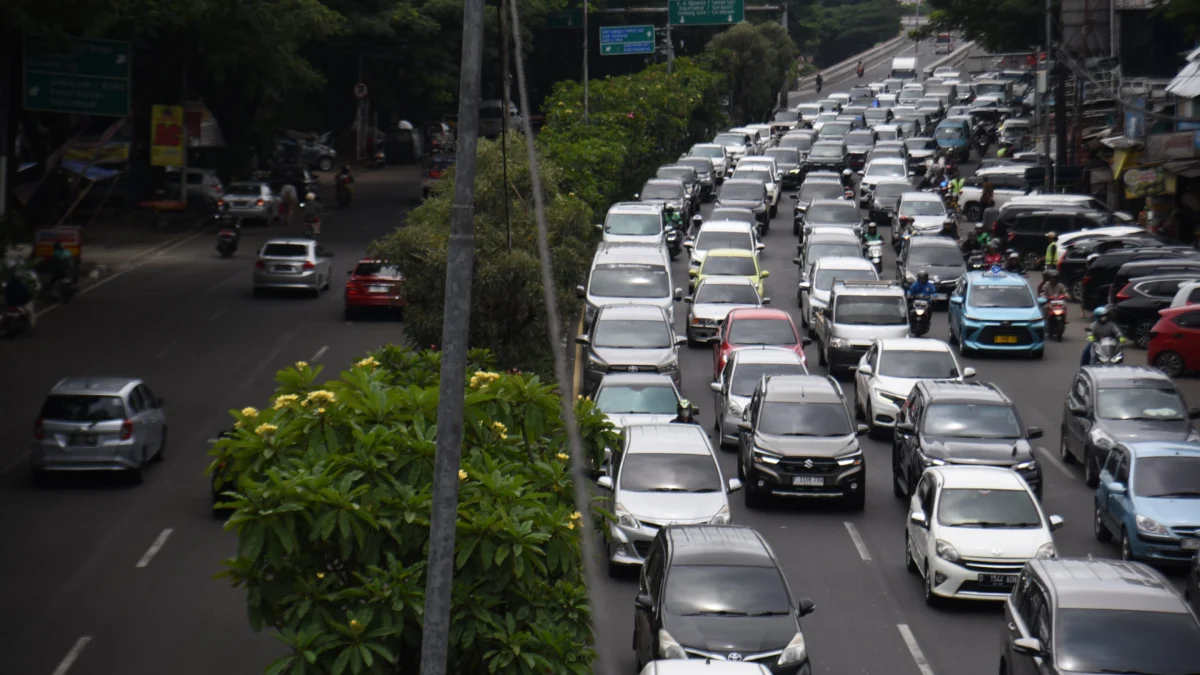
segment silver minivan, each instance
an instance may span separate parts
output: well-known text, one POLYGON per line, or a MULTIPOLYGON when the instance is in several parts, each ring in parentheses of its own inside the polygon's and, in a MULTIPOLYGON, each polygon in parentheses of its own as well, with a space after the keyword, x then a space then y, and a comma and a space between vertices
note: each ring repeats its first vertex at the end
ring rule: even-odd
POLYGON ((907 303, 903 287, 896 281, 850 281, 836 280, 833 286, 828 307, 819 312, 814 312, 815 324, 813 328, 817 336, 819 360, 820 365, 827 366, 831 375, 853 370, 876 339, 910 337, 907 303))
POLYGON ((658 203, 630 202, 618 202, 610 207, 603 224, 596 225, 602 232, 602 240, 606 242, 620 242, 645 244, 661 246, 665 245, 665 227, 662 204, 658 203))
POLYGON ((674 322, 674 303, 682 301, 683 289, 673 287, 669 256, 665 247, 660 245, 628 243, 601 242, 594 257, 587 284, 576 287, 576 296, 585 300, 585 327, 590 327, 599 309, 604 306, 637 304, 658 306, 666 313, 670 321, 674 322))

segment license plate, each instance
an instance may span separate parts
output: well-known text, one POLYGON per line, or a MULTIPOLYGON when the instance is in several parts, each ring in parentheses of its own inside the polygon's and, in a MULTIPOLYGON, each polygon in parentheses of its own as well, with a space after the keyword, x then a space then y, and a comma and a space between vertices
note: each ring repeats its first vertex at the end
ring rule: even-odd
POLYGON ((91 434, 77 433, 75 434, 71 434, 68 439, 68 444, 72 446, 89 446, 96 445, 98 440, 98 434, 91 434))
POLYGON ((944 293, 939 293, 934 295, 934 299, 940 301, 944 301, 948 299, 948 294, 944 293))
POLYGON ((994 337, 994 344, 1017 344, 1018 340, 1018 337, 1014 335, 999 335, 994 337))
POLYGON ((1181 541, 1181 548, 1184 550, 1200 550, 1200 539, 1185 539, 1181 541))
POLYGON ((1011 586, 1015 585, 1017 579, 1017 575, 994 574, 985 574, 980 576, 981 583, 991 586, 1011 586))
POLYGON ((271 267, 273 272, 292 272, 292 267, 288 265, 275 265, 271 267))
POLYGON ((388 291, 388 287, 384 285, 373 285, 368 287, 368 291, 372 293, 385 293, 388 291))
POLYGON ((246 206, 246 202, 238 202, 234 201, 236 202, 231 202, 231 206, 234 207, 244 207, 246 206))
POLYGON ((824 486, 824 478, 817 476, 793 476, 793 486, 824 486))

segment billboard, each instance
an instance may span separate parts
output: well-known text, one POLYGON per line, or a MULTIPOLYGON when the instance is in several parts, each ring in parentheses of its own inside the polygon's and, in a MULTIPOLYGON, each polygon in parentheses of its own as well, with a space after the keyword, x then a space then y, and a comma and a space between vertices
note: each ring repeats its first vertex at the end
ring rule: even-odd
POLYGON ((185 142, 184 111, 182 106, 153 105, 152 109, 151 122, 151 165, 166 167, 182 167, 184 163, 185 142))

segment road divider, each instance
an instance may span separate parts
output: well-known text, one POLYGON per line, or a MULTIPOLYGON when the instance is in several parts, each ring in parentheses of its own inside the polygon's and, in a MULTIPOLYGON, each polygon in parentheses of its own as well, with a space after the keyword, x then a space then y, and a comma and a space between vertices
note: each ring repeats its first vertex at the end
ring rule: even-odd
MULTIPOLYGON (((865 61, 872 59, 897 47, 901 43, 908 40, 906 34, 901 34, 896 37, 835 65, 820 71, 821 76, 826 80, 836 77, 853 70, 859 61, 865 61)), ((799 78, 797 92, 806 88, 815 88, 815 74, 799 78)))
POLYGON ((947 66, 955 67, 965 61, 971 49, 975 48, 975 42, 969 41, 962 44, 960 47, 944 57, 929 64, 922 72, 926 78, 931 77, 933 73, 937 68, 947 66))
POLYGON ((80 655, 93 638, 89 636, 81 636, 75 643, 55 669, 52 675, 66 675, 80 655))
POLYGON ((173 528, 165 528, 159 535, 135 565, 136 568, 144 568, 148 566, 158 552, 162 549, 173 532, 173 528))

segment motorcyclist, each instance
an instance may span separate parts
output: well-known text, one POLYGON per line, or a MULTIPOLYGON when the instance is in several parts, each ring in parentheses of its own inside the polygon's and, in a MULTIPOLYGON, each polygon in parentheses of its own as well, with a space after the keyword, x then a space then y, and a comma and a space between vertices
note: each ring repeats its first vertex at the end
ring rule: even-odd
POLYGON ((18 309, 28 322, 30 327, 33 327, 35 320, 35 314, 33 310, 34 291, 24 273, 19 270, 14 270, 4 287, 5 307, 18 309))
POLYGON ((664 209, 665 215, 669 225, 674 227, 679 231, 683 230, 682 221, 683 223, 682 214, 677 211, 673 205, 667 204, 664 209))
POLYGON ((910 285, 907 292, 907 296, 911 299, 919 299, 931 300, 936 294, 936 288, 933 283, 929 281, 929 276, 927 271, 922 271, 918 273, 916 281, 910 285))
POLYGON ((984 256, 984 263, 989 267, 1002 264, 1004 259, 1002 254, 999 249, 999 245, 997 241, 993 240, 988 242, 984 256))
POLYGON ((982 191, 981 190, 980 204, 981 210, 995 206, 994 193, 995 187, 989 177, 985 177, 981 187, 982 191))
POLYGON ((297 211, 298 195, 295 186, 289 183, 282 187, 280 194, 279 214, 285 225, 290 226, 294 224, 293 218, 297 211))
POLYGON ((939 236, 947 237, 957 242, 958 240, 958 232, 957 225, 953 220, 948 220, 943 223, 942 229, 939 233, 939 236))
POLYGON ((75 281, 75 268, 74 259, 72 253, 63 246, 61 242, 55 242, 51 259, 53 269, 50 284, 51 289, 61 280, 66 280, 72 283, 75 281))
POLYGON ((1004 271, 1009 273, 1020 274, 1024 274, 1024 269, 1022 265, 1020 255, 1014 251, 1008 254, 1004 264, 1004 271))
POLYGON ((677 405, 677 416, 670 423, 693 424, 699 424, 694 415, 695 410, 688 399, 680 399, 677 405))
POLYGON ((1105 338, 1112 338, 1123 344, 1127 342, 1117 325, 1110 320, 1108 307, 1102 306, 1096 308, 1093 313, 1094 321, 1087 329, 1087 338, 1088 342, 1081 357, 1081 367, 1090 364, 1095 343, 1105 338))
POLYGON ((856 66, 856 73, 859 78, 863 77, 865 70, 863 62, 860 60, 856 66))
POLYGON ((339 191, 352 189, 350 187, 355 181, 355 180, 348 165, 343 165, 340 171, 336 177, 335 182, 339 191))
POLYGON ((823 83, 823 78, 821 74, 817 73, 815 80, 815 85, 816 93, 820 93, 822 89, 823 83))
POLYGON ((952 195, 956 198, 960 195, 965 185, 965 179, 960 176, 953 178, 950 182, 950 190, 952 195))
POLYGON ((1043 275, 1043 279, 1038 288, 1038 293, 1039 297, 1045 297, 1049 299, 1068 296, 1068 292, 1065 286, 1059 278, 1057 270, 1053 269, 1047 269, 1043 275))
POLYGON ((876 222, 870 222, 867 227, 866 231, 863 235, 863 241, 865 246, 868 246, 872 243, 882 243, 882 237, 878 234, 876 222))

